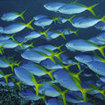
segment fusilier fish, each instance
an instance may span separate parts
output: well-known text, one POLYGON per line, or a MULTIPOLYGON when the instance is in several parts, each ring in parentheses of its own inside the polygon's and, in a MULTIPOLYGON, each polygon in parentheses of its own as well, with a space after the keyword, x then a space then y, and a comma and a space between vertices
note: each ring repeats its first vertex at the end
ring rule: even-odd
POLYGON ((25 20, 23 16, 23 15, 26 11, 25 9, 23 12, 19 14, 20 13, 14 12, 4 13, 1 17, 2 20, 5 21, 13 21, 17 19, 19 17, 20 17, 24 20, 25 20))

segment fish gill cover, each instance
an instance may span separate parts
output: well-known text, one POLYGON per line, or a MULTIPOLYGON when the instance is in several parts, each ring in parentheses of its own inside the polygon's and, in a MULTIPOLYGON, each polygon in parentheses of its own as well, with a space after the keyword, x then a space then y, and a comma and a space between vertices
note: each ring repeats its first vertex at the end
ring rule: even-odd
POLYGON ((11 1, 1 0, 0 3, 0 58, 0 105, 104 105, 105 99, 105 51, 104 53, 105 45, 105 15, 104 11, 105 7, 105 0, 67 0, 41 1, 34 0, 26 1, 22 0, 15 1, 17 0, 11 1))

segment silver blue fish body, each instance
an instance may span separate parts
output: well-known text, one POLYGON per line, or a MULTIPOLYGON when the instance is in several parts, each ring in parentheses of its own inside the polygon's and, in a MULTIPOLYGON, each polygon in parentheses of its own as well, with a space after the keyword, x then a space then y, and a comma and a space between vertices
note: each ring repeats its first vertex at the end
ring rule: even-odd
POLYGON ((12 24, 6 27, 4 27, 4 29, 3 33, 6 34, 13 34, 21 31, 26 28, 26 26, 22 24, 20 24, 16 23, 18 24, 12 24))
POLYGON ((27 34, 24 38, 25 42, 29 41, 30 40, 35 39, 41 36, 41 34, 35 31, 30 32, 28 35, 27 34))
POLYGON ((21 81, 25 84, 30 86, 34 86, 34 84, 31 78, 31 77, 30 73, 26 70, 20 67, 15 67, 14 70, 15 74, 19 79, 21 81))
POLYGON ((105 44, 105 32, 100 33, 98 36, 96 36, 98 40, 103 41, 105 44))
POLYGON ((68 50, 72 49, 83 52, 89 51, 93 51, 99 49, 97 47, 92 45, 92 44, 89 43, 84 40, 80 39, 76 39, 72 40, 68 42, 67 42, 65 46, 66 46, 68 50))
POLYGON ((14 48, 18 46, 19 45, 15 42, 11 40, 4 40, 0 42, 0 45, 4 45, 3 48, 14 48))
POLYGON ((64 32, 64 35, 69 35, 73 33, 69 30, 68 29, 65 29, 65 28, 63 29, 62 27, 61 29, 57 29, 56 31, 58 32, 54 32, 52 31, 52 33, 49 35, 51 39, 55 39, 58 38, 60 36, 61 36, 60 33, 63 33, 64 32), (65 32, 64 31, 65 31, 65 32))
POLYGON ((65 31, 64 34, 65 35, 69 35, 73 33, 73 32, 70 31, 70 30, 63 28, 55 30, 58 32, 50 31, 47 32, 48 37, 47 39, 44 35, 44 37, 42 37, 48 41, 50 41, 50 40, 58 38, 60 35, 61 37, 60 32, 61 34, 64 30, 65 31))
POLYGON ((4 28, 0 26, 0 33, 4 33, 4 28))
POLYGON ((101 21, 99 22, 95 25, 95 28, 100 30, 105 31, 105 23, 101 21))
MULTIPOLYGON (((74 65, 75 63, 73 60, 69 59, 69 57, 64 54, 61 54, 60 57, 62 61, 63 64, 69 64, 67 65, 72 64, 74 65)), ((57 57, 56 59, 58 60, 57 57)))
POLYGON ((96 61, 100 61, 101 63, 100 59, 99 59, 96 57, 91 55, 83 54, 78 54, 80 55, 76 55, 74 58, 79 62, 86 64, 89 62, 96 61))
POLYGON ((88 94, 93 95, 98 94, 100 92, 97 90, 92 90, 94 91, 89 91, 88 94))
POLYGON ((75 83, 74 82, 71 78, 69 74, 64 70, 62 69, 60 69, 54 72, 54 77, 57 82, 61 84, 60 85, 70 90, 74 91, 78 91, 79 90, 75 83))
POLYGON ((52 98, 45 101, 45 103, 47 105, 64 105, 60 102, 62 101, 60 101, 55 98, 52 98))
MULTIPOLYGON (((48 49, 52 50, 53 51, 57 49, 57 47, 49 44, 45 45, 42 45, 32 49, 32 50, 36 50, 44 52, 45 51, 46 51, 45 48, 48 49), (43 50, 44 51, 42 51, 42 50, 43 50)), ((46 53, 46 52, 45 52, 45 53, 46 53)))
POLYGON ((53 39, 55 39, 60 36, 59 33, 53 32, 50 34, 50 38, 53 39))
POLYGON ((9 36, 0 34, 0 41, 7 40, 11 38, 9 36))
POLYGON ((48 18, 42 18, 37 20, 33 23, 37 26, 41 26, 39 27, 45 28, 47 26, 51 25, 53 22, 53 20, 48 18))
POLYGON ((87 65, 92 71, 100 75, 105 76, 105 64, 103 62, 95 61, 91 61, 93 62, 88 62, 87 65))
POLYGON ((37 53, 30 50, 25 50, 27 51, 24 51, 21 55, 22 58, 32 61, 36 63, 40 63, 41 61, 47 59, 45 57, 37 53))
POLYGON ((47 69, 51 70, 58 69, 62 69, 64 67, 60 65, 60 64, 52 62, 50 59, 47 59, 43 61, 42 60, 41 65, 47 69))
POLYGON ((0 74, 0 78, 3 78, 3 76, 4 75, 0 74))
POLYGON ((58 36, 59 38, 59 33, 53 32, 54 31, 49 31, 47 32, 48 38, 44 36, 41 37, 48 41, 50 41, 57 38, 58 36))
POLYGON ((66 23, 68 20, 65 18, 60 17, 59 20, 60 23, 66 23))
POLYGON ((41 38, 46 40, 48 41, 51 41, 52 40, 51 35, 54 33, 52 31, 48 31, 47 33, 48 37, 47 37, 43 35, 42 34, 41 38))
POLYGON ((41 96, 37 97, 35 92, 34 92, 30 89, 26 89, 19 91, 19 96, 28 100, 38 101, 41 97, 39 97, 41 96))
POLYGON ((80 55, 76 55, 74 58, 79 62, 86 64, 89 62, 93 61, 92 56, 85 54, 78 54, 80 55))
POLYGON ((70 31, 69 29, 66 29, 66 28, 57 29, 57 31, 61 33, 64 32, 64 35, 69 35, 72 34, 73 32, 70 31), (65 31, 65 32, 64 32, 65 31))
POLYGON ((103 101, 104 99, 104 98, 101 93, 98 93, 94 95, 94 97, 103 101))
MULTIPOLYGON (((101 87, 105 86, 104 85, 104 83, 99 79, 96 84, 96 86, 101 87)), ((100 78, 103 77, 105 76, 100 76, 100 78)))
POLYGON ((5 13, 1 16, 1 20, 6 21, 13 21, 19 17, 19 15, 13 12, 8 12, 10 13, 5 13))
MULTIPOLYGON (((81 93, 79 91, 73 91, 74 92, 70 91, 66 93, 66 100, 67 102, 74 103, 74 104, 81 103, 84 101, 79 99, 77 96, 80 96, 82 98, 81 93), (78 95, 76 96, 76 95, 78 95), (75 94, 75 95, 74 95, 75 94)), ((62 96, 59 96, 60 99, 62 98, 62 96)))
POLYGON ((35 20, 36 21, 43 18, 48 18, 48 16, 46 15, 41 14, 33 17, 35 20))
POLYGON ((14 87, 15 86, 14 82, 9 79, 8 80, 8 86, 4 78, 3 79, 1 78, 3 80, 0 80, 0 84, 5 87, 5 86, 14 87))
POLYGON ((16 51, 20 51, 29 49, 30 46, 26 44, 22 44, 22 47, 24 48, 19 47, 21 46, 17 46, 14 50, 16 51))
POLYGON ((45 82, 42 82, 40 83, 45 85, 39 88, 39 93, 46 96, 54 97, 58 97, 60 94, 56 89, 52 87, 49 83, 45 82), (52 95, 52 93, 53 93, 53 94, 52 95))
POLYGON ((98 36, 94 36, 96 37, 93 37, 87 40, 97 45, 104 45, 105 43, 104 41, 99 39, 98 36))
POLYGON ((64 5, 66 4, 59 2, 48 2, 50 3, 46 3, 44 6, 47 10, 57 12, 59 8, 63 6, 64 5))
POLYGON ((48 58, 34 51, 39 51, 44 53, 49 56, 50 54, 51 56, 51 53, 42 48, 41 49, 39 45, 38 49, 37 47, 35 48, 30 49, 32 50, 27 50, 20 55, 25 59, 27 59, 33 61, 37 63, 39 63, 44 60, 48 58))
POLYGON ((86 103, 84 102, 76 104, 79 105, 85 105, 85 104, 89 105, 93 105, 93 103, 89 102, 86 103))
POLYGON ((10 66, 8 64, 1 59, 0 60, 0 68, 8 68, 10 66))
POLYGON ((32 62, 28 62, 28 63, 21 65, 21 67, 28 71, 37 76, 42 76, 46 74, 45 72, 44 72, 39 68, 35 65, 36 64, 32 62))
MULTIPOLYGON (((46 47, 48 46, 45 47, 45 45, 41 45, 43 46, 39 46, 35 48, 32 48, 31 51, 39 51, 48 55, 52 54, 43 48, 50 49, 46 47)), ((52 50, 53 52, 53 49, 52 50)), ((55 49, 54 48, 54 50, 55 50, 55 49)))
POLYGON ((81 13, 87 10, 88 9, 84 7, 76 4, 71 4, 73 3, 69 4, 66 4, 59 8, 58 11, 63 14, 68 14, 69 15, 81 13))
POLYGON ((72 25, 77 28, 88 28, 93 26, 99 22, 100 20, 99 19, 91 18, 80 17, 76 17, 72 19, 72 25))
POLYGON ((100 80, 105 83, 105 77, 103 76, 99 78, 101 79, 100 80))

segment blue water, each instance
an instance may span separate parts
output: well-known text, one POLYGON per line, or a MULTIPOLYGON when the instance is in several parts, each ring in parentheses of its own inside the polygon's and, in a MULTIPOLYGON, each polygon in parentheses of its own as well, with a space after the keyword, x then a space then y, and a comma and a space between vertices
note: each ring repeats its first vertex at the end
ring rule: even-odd
MULTIPOLYGON (((51 0, 4 0, 0 0, 0 18, 2 14, 8 12, 12 12, 12 11, 20 13, 24 10, 27 9, 26 13, 24 15, 25 19, 25 23, 27 23, 29 21, 35 16, 39 14, 43 14, 51 16, 63 16, 68 17, 68 15, 62 15, 58 13, 51 12, 47 10, 43 7, 44 4, 51 1, 51 0)), ((92 5, 96 3, 101 3, 96 7, 94 9, 94 10, 97 16, 101 17, 100 18, 105 15, 105 0, 78 0, 78 2, 84 4, 88 6, 92 5)), ((35 41, 34 45, 36 46, 34 47, 41 45, 50 43, 51 44, 61 45, 62 43, 66 44, 65 43, 72 39, 78 38, 74 35, 70 35, 72 36, 67 36, 66 40, 65 40, 61 37, 56 40, 58 41, 51 40, 53 41, 48 42, 43 39, 43 40, 39 38, 37 40, 33 40, 35 41)), ((90 28, 84 29, 80 29, 79 33, 78 33, 80 37, 80 38, 87 39, 88 39, 99 34, 101 31, 102 33, 102 31, 95 29, 97 28, 91 27, 90 28)), ((62 25, 56 24, 57 25, 52 25, 52 29, 56 30, 58 28, 65 27, 70 28, 75 30, 77 28, 72 27, 70 23, 66 23, 62 25)), ((24 22, 20 19, 15 20, 17 21, 11 22, 5 22, 0 20, 0 26, 3 26, 4 27, 12 23, 20 22, 24 22)), ((77 16, 81 16, 92 17, 94 16, 88 11, 85 12, 77 15, 77 16)), ((19 36, 23 36, 30 32, 30 30, 26 30, 21 32, 20 32, 16 35, 19 36)), ((16 58, 17 57, 18 59, 22 59, 21 58, 18 54, 19 53, 14 52, 11 50, 7 50, 7 53, 12 54, 17 54, 16 58)), ((69 2, 73 0, 52 0, 53 1, 58 1, 69 2)), ((33 27, 38 30, 42 30, 43 29, 35 26, 33 27)), ((66 52, 68 55, 72 56, 74 55, 68 52, 66 52)))

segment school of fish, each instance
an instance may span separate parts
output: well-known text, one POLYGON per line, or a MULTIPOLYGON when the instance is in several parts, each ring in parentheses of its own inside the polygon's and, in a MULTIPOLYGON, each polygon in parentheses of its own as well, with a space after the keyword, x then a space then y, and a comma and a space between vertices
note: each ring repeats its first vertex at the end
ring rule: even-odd
POLYGON ((10 22, 10 24, 6 26, 0 26, 0 83, 4 86, 17 86, 19 89, 19 95, 23 98, 34 101, 43 100, 46 105, 96 105, 96 100, 94 99, 101 100, 105 100, 105 55, 104 51, 105 45, 105 16, 99 17, 97 19, 95 12, 94 12, 96 7, 102 5, 98 3, 88 6, 87 6, 76 1, 68 3, 60 2, 49 2, 43 5, 46 10, 58 14, 58 16, 49 16, 44 14, 40 14, 36 16, 32 17, 32 19, 27 23, 25 23, 25 19, 24 15, 27 11, 27 9, 20 13, 15 12, 11 12, 5 13, 0 17, 2 21, 10 22), (102 31, 101 33, 92 37, 87 40, 81 39, 78 33, 80 29, 85 29, 91 27, 93 27, 98 30, 102 31), (55 25, 62 25, 67 22, 71 24, 75 29, 67 28, 59 28, 55 30, 50 26, 55 25), (67 42, 59 45, 54 44, 50 43, 53 39, 53 42, 57 42, 60 37, 67 42), (80 16, 76 16, 77 14, 81 14, 86 11, 90 12, 91 17, 80 16), (31 31, 23 36, 19 35, 19 33, 24 30, 29 30, 31 31), (75 35, 76 38, 71 40, 67 41, 67 37, 71 37, 71 35, 75 35), (23 84, 30 87, 27 89, 22 89, 21 86, 23 84), (36 40, 40 37, 40 45, 37 46, 36 40), (9 50, 17 54, 8 54, 7 50, 9 50), (46 41, 47 44, 41 44, 42 40, 46 41), (34 26, 41 28, 38 30, 35 29, 34 26), (17 22, 18 18, 23 22, 17 22), (75 55, 72 57, 70 56, 74 53, 75 55), (31 86, 34 89, 30 89, 31 86), (64 16, 60 16, 60 14, 64 16), (15 55, 18 54, 19 56, 15 55), (8 72, 5 71, 8 70, 8 72), (22 58, 20 59, 17 58, 22 58))

